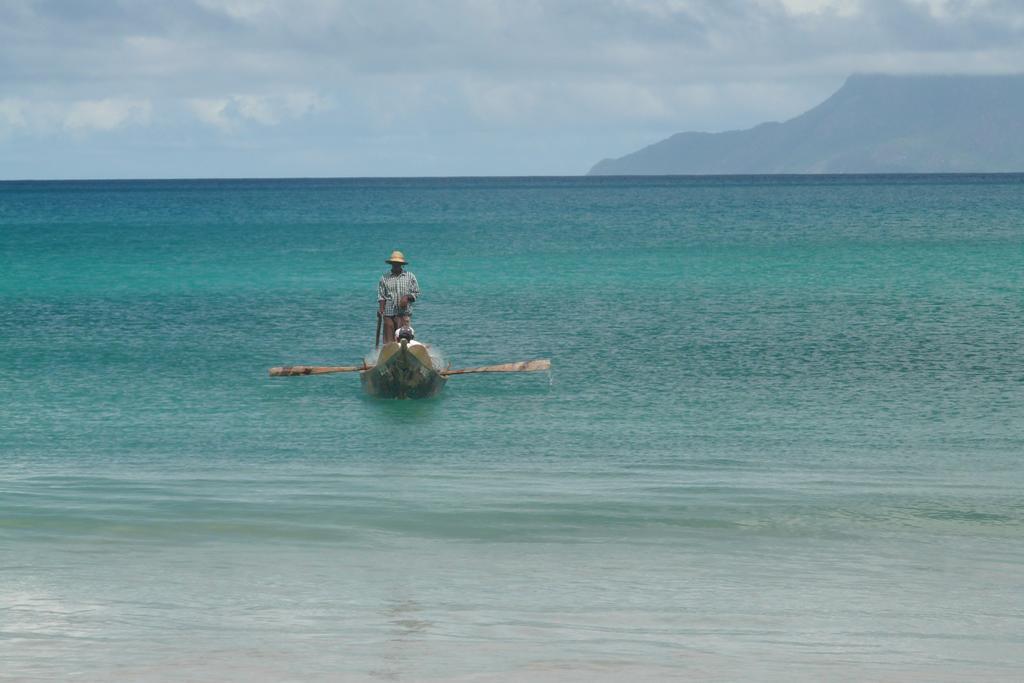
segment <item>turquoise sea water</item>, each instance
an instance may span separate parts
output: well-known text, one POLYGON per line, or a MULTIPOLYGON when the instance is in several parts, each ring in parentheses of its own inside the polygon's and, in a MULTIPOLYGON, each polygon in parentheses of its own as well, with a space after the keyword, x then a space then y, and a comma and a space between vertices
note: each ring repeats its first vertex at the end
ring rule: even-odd
POLYGON ((488 179, 0 183, 0 679, 145 681, 154 680, 1021 680, 1024 658, 1024 176, 488 179), (372 349, 376 282, 392 249, 404 250, 424 290, 414 327, 456 367, 551 357, 552 374, 454 377, 436 401, 369 400, 353 375, 270 379, 266 368, 284 364, 354 364, 372 349))

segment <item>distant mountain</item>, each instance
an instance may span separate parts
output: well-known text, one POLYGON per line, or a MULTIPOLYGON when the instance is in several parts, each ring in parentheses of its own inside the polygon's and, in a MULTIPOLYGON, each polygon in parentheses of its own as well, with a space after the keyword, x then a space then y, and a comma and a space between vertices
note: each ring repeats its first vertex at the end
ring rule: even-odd
POLYGON ((1024 75, 996 76, 906 76, 854 75, 834 94, 812 110, 782 123, 764 123, 748 130, 713 133, 684 132, 620 158, 602 160, 590 170, 589 175, 833 173, 982 172, 1024 172, 1024 75))

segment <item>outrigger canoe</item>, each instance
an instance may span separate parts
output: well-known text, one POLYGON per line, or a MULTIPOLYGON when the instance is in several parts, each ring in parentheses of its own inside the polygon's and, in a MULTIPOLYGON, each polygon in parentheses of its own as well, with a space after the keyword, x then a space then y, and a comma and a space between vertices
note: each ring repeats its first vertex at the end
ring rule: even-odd
POLYGON ((380 351, 376 365, 360 371, 362 385, 368 394, 383 398, 405 399, 410 398, 426 398, 436 395, 443 389, 447 379, 434 365, 426 347, 421 344, 409 346, 407 340, 403 339, 399 342, 393 342, 385 345, 380 351))
POLYGON ((544 359, 452 370, 436 368, 426 348, 420 344, 410 345, 404 339, 400 342, 392 342, 381 348, 375 365, 347 366, 288 366, 271 368, 269 374, 274 377, 312 375, 346 372, 359 372, 364 390, 372 396, 383 398, 406 399, 425 398, 434 396, 442 390, 449 376, 476 373, 545 371, 550 369, 550 360, 544 359))

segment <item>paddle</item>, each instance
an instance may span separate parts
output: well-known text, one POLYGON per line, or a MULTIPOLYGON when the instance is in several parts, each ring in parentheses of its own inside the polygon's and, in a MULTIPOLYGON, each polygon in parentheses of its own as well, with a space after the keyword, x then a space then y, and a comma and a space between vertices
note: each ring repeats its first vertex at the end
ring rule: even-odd
POLYGON ((439 374, 446 376, 475 373, 502 372, 529 372, 550 370, 550 359, 539 359, 535 360, 487 366, 443 371, 439 374))
POLYGON ((375 349, 379 348, 380 342, 382 319, 382 315, 381 311, 378 311, 377 314, 376 332, 375 339, 375 349))
POLYGON ((274 377, 283 376, 293 376, 361 371, 374 367, 372 366, 300 366, 288 366, 271 368, 269 371, 270 376, 274 377))

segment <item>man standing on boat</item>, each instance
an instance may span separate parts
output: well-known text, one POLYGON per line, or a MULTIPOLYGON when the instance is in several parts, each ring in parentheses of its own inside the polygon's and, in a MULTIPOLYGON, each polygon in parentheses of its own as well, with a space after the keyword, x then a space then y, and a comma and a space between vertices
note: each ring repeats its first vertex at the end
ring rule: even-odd
POLYGON ((386 271, 381 277, 378 288, 378 316, 383 318, 384 340, 394 340, 396 331, 408 323, 412 312, 412 304, 419 296, 419 286, 414 274, 403 269, 407 263, 402 252, 395 250, 386 261, 391 267, 390 271, 386 271))

